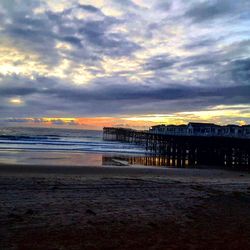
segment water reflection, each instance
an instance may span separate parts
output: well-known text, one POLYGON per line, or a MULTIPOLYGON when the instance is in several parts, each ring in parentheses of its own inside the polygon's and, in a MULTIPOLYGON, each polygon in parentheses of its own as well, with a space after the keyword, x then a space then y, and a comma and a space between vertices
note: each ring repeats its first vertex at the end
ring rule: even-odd
POLYGON ((14 151, 6 150, 0 150, 0 164, 10 164, 33 165, 56 166, 102 166, 103 159, 102 154, 91 153, 79 152, 81 153, 69 152, 62 152, 44 151, 12 150, 14 151))
POLYGON ((172 159, 168 157, 162 156, 151 155, 139 156, 105 156, 104 154, 103 159, 103 166, 112 165, 119 165, 123 166, 130 165, 153 166, 164 167, 188 167, 191 165, 190 164, 188 159, 172 159))
POLYGON ((16 150, 14 151, 0 151, 0 162, 3 163, 16 164, 65 166, 108 166, 112 165, 117 166, 125 166, 134 165, 147 166, 170 167, 184 168, 193 167, 199 168, 200 167, 205 167, 210 168, 219 167, 231 169, 239 169, 250 170, 250 155, 249 150, 245 150, 241 148, 233 148, 225 150, 225 148, 217 149, 219 148, 196 148, 174 147, 160 154, 151 152, 146 155, 129 155, 113 153, 108 154, 106 153, 102 153, 70 152, 53 152, 21 151, 16 150))

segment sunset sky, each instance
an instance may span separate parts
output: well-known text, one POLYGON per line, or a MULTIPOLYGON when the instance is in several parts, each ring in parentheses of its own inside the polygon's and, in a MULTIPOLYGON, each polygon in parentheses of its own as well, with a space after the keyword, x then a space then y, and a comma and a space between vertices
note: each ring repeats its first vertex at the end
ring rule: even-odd
POLYGON ((213 122, 223 124, 228 123, 245 124, 250 122, 250 0, 244 0, 171 0, 18 0, 0 0, 0 126, 44 126, 77 128, 100 129, 104 126, 119 126, 143 129, 155 124, 179 124, 191 121, 213 122))

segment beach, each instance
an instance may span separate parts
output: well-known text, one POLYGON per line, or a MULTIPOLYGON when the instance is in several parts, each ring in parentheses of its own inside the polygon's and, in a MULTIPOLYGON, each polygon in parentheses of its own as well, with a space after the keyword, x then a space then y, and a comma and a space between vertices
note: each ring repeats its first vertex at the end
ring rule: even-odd
POLYGON ((0 0, 0 250, 250 250, 250 0, 94 0, 0 0))
POLYGON ((120 166, 93 167, 12 165, 0 164, 0 197, 1 201, 0 218, 0 249, 125 249, 250 249, 250 174, 246 172, 204 169, 180 169, 120 166))

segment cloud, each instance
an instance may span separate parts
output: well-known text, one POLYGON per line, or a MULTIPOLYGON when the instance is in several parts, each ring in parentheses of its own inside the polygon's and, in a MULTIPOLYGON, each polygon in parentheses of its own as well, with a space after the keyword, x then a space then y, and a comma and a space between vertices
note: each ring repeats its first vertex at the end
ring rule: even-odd
POLYGON ((117 78, 113 79, 109 78, 100 80, 90 86, 69 86, 65 83, 58 83, 59 79, 52 79, 48 78, 31 81, 16 80, 16 87, 8 88, 7 85, 0 87, 0 96, 1 100, 6 100, 4 111, 1 113, 1 117, 12 116, 16 113, 33 116, 39 114, 43 116, 77 116, 96 115, 100 116, 111 115, 124 115, 144 113, 154 113, 179 112, 183 110, 192 110, 208 108, 215 105, 223 105, 250 104, 249 95, 250 97, 250 85, 224 86, 210 87, 208 83, 207 86, 186 86, 177 84, 170 86, 165 86, 162 84, 159 86, 137 85, 138 86, 130 85, 125 79, 119 78, 119 84, 116 83, 117 78), (7 104, 7 99, 14 96, 18 96, 25 101, 25 105, 17 108, 7 104), (47 86, 47 88, 41 87, 41 82, 43 86, 47 86), (29 90, 29 85, 34 86, 29 90))
POLYGON ((21 119, 23 118, 8 118, 10 119, 6 119, 3 121, 10 123, 26 123, 29 121, 25 118, 21 119))
POLYGON ((109 33, 109 31, 113 25, 118 24, 117 20, 113 18, 107 18, 101 21, 89 21, 82 23, 81 27, 79 31, 88 42, 97 49, 99 50, 101 49, 104 54, 111 56, 127 56, 140 48, 139 45, 131 41, 122 34, 116 33, 109 33))
POLYGON ((220 18, 222 18, 226 16, 231 18, 240 15, 248 9, 245 8, 249 9, 250 5, 249 1, 241 0, 243 1, 225 0, 213 0, 211 1, 201 1, 195 4, 191 5, 190 9, 186 12, 186 17, 187 17, 191 18, 194 22, 198 23, 208 21, 214 20, 220 18))
POLYGON ((69 120, 57 119, 53 119, 49 121, 52 123, 50 124, 62 126, 62 125, 66 125, 73 126, 78 124, 73 120, 69 120))
POLYGON ((230 1, 208 1, 204 2, 200 2, 196 5, 192 7, 187 11, 186 16, 187 16, 193 19, 193 21, 197 22, 201 22, 213 19, 214 18, 221 17, 221 16, 226 14, 229 13, 232 8, 231 4, 228 2, 232 2, 230 1))
POLYGON ((91 5, 88 5, 78 4, 77 7, 84 10, 94 13, 98 13, 101 11, 99 9, 91 5))
POLYGON ((170 11, 171 8, 173 4, 174 3, 170 0, 166 0, 162 1, 156 1, 155 6, 154 4, 155 9, 165 12, 168 11, 170 11))
POLYGON ((168 68, 174 65, 177 61, 178 60, 170 57, 171 56, 165 55, 156 55, 158 56, 151 57, 145 65, 145 69, 148 70, 160 70, 166 68, 168 68))
MULTIPOLYGON (((151 1, 128 0, 94 1, 63 1, 16 1, 1 1, 0 26, 0 117, 24 118, 29 117, 70 117, 93 116, 110 116, 158 114, 199 110, 207 110, 217 105, 232 105, 249 104, 250 55, 249 30, 250 21, 248 13, 250 2, 245 0, 239 1, 224 0, 220 1, 165 1, 161 0, 151 1), (18 98, 23 101, 23 105, 10 105, 10 98, 18 98)), ((61 121, 55 121, 58 126, 61 121)))
POLYGON ((232 77, 235 81, 243 83, 247 85, 249 84, 250 76, 250 56, 249 58, 241 59, 233 61, 230 65, 229 70, 232 77))
POLYGON ((191 49, 189 50, 194 49, 203 48, 207 48, 211 46, 213 46, 217 43, 219 39, 215 39, 205 38, 203 39, 195 40, 186 45, 185 46, 186 49, 191 49))
POLYGON ((19 12, 17 8, 15 13, 10 16, 6 15, 11 18, 11 22, 5 25, 3 33, 6 36, 16 45, 26 50, 32 50, 38 53, 41 59, 48 64, 55 65, 59 63, 62 57, 61 51, 55 49, 57 42, 62 41, 74 46, 74 48, 66 53, 64 50, 64 56, 71 58, 71 60, 79 60, 78 54, 84 56, 83 60, 90 60, 96 59, 100 60, 100 53, 111 56, 125 56, 129 55, 140 48, 140 46, 122 34, 110 32, 112 26, 117 25, 121 22, 114 17, 105 16, 102 11, 95 7, 90 5, 84 5, 78 4, 66 9, 61 13, 55 13, 47 9, 44 13, 36 15, 30 10, 25 13, 19 12), (79 19, 74 11, 81 10, 93 13, 96 18, 95 20, 83 17, 83 19, 79 19))

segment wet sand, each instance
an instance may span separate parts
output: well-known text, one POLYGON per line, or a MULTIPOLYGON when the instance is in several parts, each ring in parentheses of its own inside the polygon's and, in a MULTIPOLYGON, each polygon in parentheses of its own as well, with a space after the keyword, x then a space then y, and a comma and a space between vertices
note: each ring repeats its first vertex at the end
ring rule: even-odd
POLYGON ((143 168, 125 167, 81 167, 0 165, 0 249, 145 249, 250 249, 250 174, 245 172, 217 170, 143 168))

